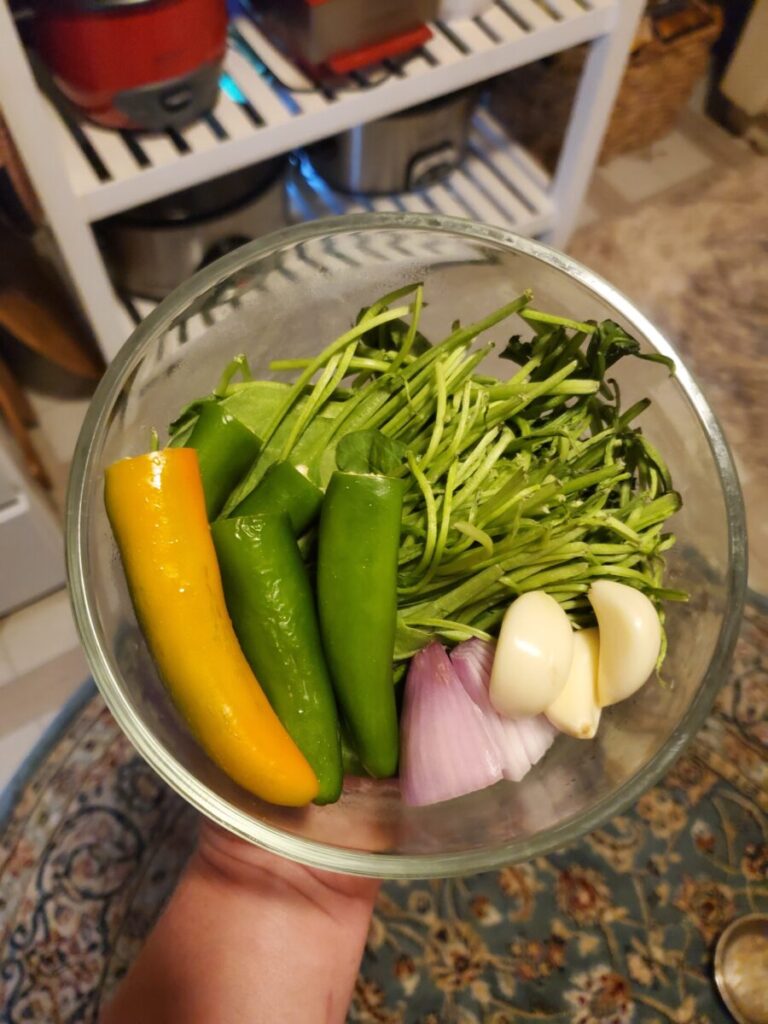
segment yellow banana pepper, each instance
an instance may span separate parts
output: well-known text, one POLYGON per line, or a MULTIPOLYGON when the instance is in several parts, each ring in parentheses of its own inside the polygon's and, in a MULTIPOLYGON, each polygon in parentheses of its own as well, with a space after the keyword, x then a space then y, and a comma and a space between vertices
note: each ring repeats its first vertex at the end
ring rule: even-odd
POLYGON ((319 786, 314 772, 275 714, 242 653, 226 608, 219 569, 206 515, 206 508, 196 451, 178 447, 118 461, 106 470, 105 499, 108 515, 120 551, 133 602, 154 660, 172 699, 208 755, 237 783, 270 803, 303 807, 317 796, 319 786))

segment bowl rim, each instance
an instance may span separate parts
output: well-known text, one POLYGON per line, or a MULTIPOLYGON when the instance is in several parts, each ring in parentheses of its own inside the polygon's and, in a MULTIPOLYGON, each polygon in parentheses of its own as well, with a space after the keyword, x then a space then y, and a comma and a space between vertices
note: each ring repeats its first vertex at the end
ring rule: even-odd
POLYGON ((443 877, 484 871, 551 852, 575 840, 628 807, 666 771, 703 723, 729 665, 740 627, 746 586, 746 535, 744 507, 734 462, 717 418, 673 346, 624 295, 603 278, 562 252, 509 230, 448 216, 395 213, 366 213, 314 220, 272 233, 247 244, 209 265, 174 290, 137 326, 108 367, 90 403, 76 445, 68 485, 65 526, 68 585, 77 628, 99 691, 121 728, 141 756, 165 782, 204 815, 231 832, 270 851, 315 868, 362 876, 405 879, 443 877), (728 598, 714 652, 696 695, 665 745, 628 781, 585 811, 573 815, 549 830, 485 848, 441 854, 397 854, 362 851, 304 838, 265 823, 234 807, 202 783, 161 746, 125 699, 117 670, 101 637, 90 595, 84 499, 96 448, 92 440, 103 436, 106 419, 124 382, 148 346, 202 293, 263 256, 312 239, 371 229, 407 229, 436 231, 492 243, 543 262, 573 278, 610 305, 650 341, 656 350, 675 359, 678 381, 704 429, 720 478, 727 518, 729 563, 726 583, 728 598))

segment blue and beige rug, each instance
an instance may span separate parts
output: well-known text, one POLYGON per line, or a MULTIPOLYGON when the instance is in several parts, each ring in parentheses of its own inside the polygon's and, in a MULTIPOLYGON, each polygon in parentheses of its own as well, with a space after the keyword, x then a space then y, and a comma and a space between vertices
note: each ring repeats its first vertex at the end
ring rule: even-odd
MULTIPOLYGON (((729 1020, 712 986, 711 954, 718 935, 733 917, 768 907, 768 620, 750 609, 743 624, 732 674, 703 730, 662 783, 642 797, 634 809, 560 853, 491 873, 444 882, 385 883, 379 898, 349 1019, 356 1024, 518 1024, 533 1021, 615 1024, 662 1022, 702 1024, 729 1020)), ((96 1024, 99 1004, 125 972, 172 889, 194 841, 196 815, 139 760, 90 685, 71 706, 7 797, 0 849, 0 1018, 6 1024, 96 1024)))

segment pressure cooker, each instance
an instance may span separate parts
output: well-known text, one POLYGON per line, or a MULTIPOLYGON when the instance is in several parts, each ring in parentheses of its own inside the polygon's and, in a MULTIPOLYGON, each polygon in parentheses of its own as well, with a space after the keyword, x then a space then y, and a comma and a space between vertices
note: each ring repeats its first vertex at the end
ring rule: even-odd
POLYGON ((287 158, 275 158, 160 199, 102 222, 97 232, 108 267, 118 289, 134 295, 160 299, 195 272, 222 255, 257 237, 285 226, 284 182, 287 158))
POLYGON ((226 44, 227 19, 226 0, 38 0, 35 19, 37 48, 60 90, 79 110, 95 122, 109 127, 154 130, 183 126, 212 108, 218 96, 218 81, 226 44))
POLYGON ((315 169, 333 188, 346 192, 371 195, 416 190, 444 178, 462 161, 465 152, 471 117, 479 98, 479 92, 473 88, 451 94, 372 122, 357 126, 341 134, 313 145, 307 152, 315 169))
POLYGON ((431 38, 432 33, 425 21, 437 16, 438 0, 253 0, 252 6, 259 19, 262 30, 295 60, 319 74, 325 72, 340 75, 416 49, 431 38))

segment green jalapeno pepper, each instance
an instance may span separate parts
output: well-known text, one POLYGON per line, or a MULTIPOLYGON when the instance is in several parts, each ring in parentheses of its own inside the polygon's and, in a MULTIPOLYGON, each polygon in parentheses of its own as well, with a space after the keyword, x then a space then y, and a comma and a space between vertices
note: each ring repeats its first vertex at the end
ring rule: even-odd
POLYGON ((301 536, 317 517, 323 500, 323 492, 303 473, 289 462, 275 462, 266 472, 258 484, 236 507, 231 514, 232 518, 265 513, 287 513, 295 536, 301 536))
POLYGON ((208 519, 212 520, 220 511, 230 493, 253 463, 261 448, 261 441, 245 424, 221 407, 219 402, 212 400, 203 403, 197 420, 185 446, 196 449, 205 497, 208 519))
POLYGON ((389 777, 396 771, 398 755, 398 726, 392 673, 397 601, 396 585, 402 502, 402 481, 390 477, 336 471, 331 478, 320 514, 317 571, 318 608, 323 642, 335 690, 362 765, 373 777, 389 777))
POLYGON ((316 803, 330 803, 339 798, 343 781, 338 716, 322 646, 312 590, 287 514, 265 514, 256 516, 217 520, 211 531, 218 558, 227 606, 241 647, 280 720, 313 769, 320 784, 316 803))

